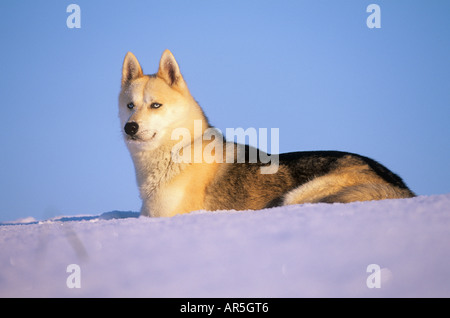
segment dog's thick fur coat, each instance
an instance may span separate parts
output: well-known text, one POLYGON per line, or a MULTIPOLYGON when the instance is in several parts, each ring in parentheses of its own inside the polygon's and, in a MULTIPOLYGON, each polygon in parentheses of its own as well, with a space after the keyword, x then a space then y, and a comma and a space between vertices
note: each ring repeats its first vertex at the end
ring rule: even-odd
POLYGON ((260 168, 269 165, 258 159, 258 162, 231 163, 227 160, 179 162, 173 160, 173 152, 180 150, 179 141, 172 138, 174 129, 182 128, 188 131, 192 137, 180 147, 185 149, 201 139, 202 150, 212 145, 223 148, 223 159, 230 155, 229 148, 234 150, 232 156, 236 156, 238 149, 248 154, 252 147, 235 143, 223 143, 223 138, 216 138, 205 143, 203 139, 206 130, 212 128, 202 110, 190 93, 175 59, 170 51, 166 50, 161 57, 158 73, 145 76, 140 65, 133 53, 127 53, 123 64, 121 90, 119 97, 119 115, 125 140, 134 163, 142 204, 141 214, 148 216, 171 216, 196 210, 259 209, 289 204, 346 202, 414 197, 414 193, 405 185, 401 178, 374 160, 356 154, 334 151, 299 152, 280 154, 278 168, 275 173, 260 173, 260 168), (201 130, 194 129, 194 122, 201 122, 201 130))

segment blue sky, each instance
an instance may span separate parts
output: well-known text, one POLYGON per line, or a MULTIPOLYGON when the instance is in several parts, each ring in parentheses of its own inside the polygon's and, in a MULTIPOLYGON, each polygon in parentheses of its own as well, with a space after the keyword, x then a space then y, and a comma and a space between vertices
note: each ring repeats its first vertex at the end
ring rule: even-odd
POLYGON ((228 127, 280 128, 280 152, 307 150, 341 150, 359 153, 373 158, 400 175, 416 194, 428 195, 450 193, 450 124, 450 1, 365 1, 359 0, 319 1, 0 1, 1 62, 2 132, 0 136, 0 221, 30 216, 41 219, 58 215, 95 214, 113 210, 139 211, 140 205, 132 162, 122 140, 117 107, 122 61, 127 51, 133 51, 146 73, 155 73, 163 49, 170 49, 175 56, 192 93, 204 109, 212 124, 224 131, 228 127), (81 29, 68 29, 66 7, 73 2, 81 7, 81 29), (373 2, 381 7, 381 29, 368 29, 366 7, 373 2))

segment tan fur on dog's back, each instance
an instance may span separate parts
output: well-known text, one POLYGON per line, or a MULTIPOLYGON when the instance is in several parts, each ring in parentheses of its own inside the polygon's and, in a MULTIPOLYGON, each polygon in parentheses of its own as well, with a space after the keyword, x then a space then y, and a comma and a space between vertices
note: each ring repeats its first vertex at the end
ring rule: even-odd
POLYGON ((190 93, 175 59, 170 51, 166 50, 162 55, 157 73, 145 76, 140 65, 133 53, 127 54, 123 63, 121 89, 119 97, 119 113, 125 141, 134 163, 142 203, 141 214, 154 217, 171 216, 198 210, 234 210, 259 209, 290 204, 326 202, 347 202, 396 198, 407 198, 415 195, 398 176, 374 160, 359 155, 335 151, 320 151, 279 154, 279 165, 274 169, 265 170, 273 173, 262 174, 260 168, 274 168, 259 157, 256 163, 237 163, 237 149, 243 151, 247 157, 253 148, 231 142, 223 143, 224 137, 217 133, 213 139, 204 138, 207 130, 212 129, 203 111, 190 93), (187 161, 175 161, 173 153, 185 156, 185 152, 198 142, 200 146, 201 160, 196 160, 195 152, 186 153, 187 161), (217 157, 224 160, 205 160, 205 148, 217 145, 217 157), (173 133, 180 128, 189 131, 189 138, 180 140, 173 133), (200 130, 195 128, 196 123, 201 123, 200 130))

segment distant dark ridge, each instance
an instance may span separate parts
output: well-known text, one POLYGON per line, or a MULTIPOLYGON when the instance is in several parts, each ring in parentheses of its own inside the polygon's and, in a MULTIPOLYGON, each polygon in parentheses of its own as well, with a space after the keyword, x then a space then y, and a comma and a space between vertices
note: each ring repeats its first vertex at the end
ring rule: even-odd
POLYGON ((83 221, 88 221, 97 219, 102 220, 120 219, 127 218, 137 218, 140 216, 140 212, 126 211, 120 211, 114 210, 116 211, 105 212, 99 215, 95 216, 67 216, 57 217, 42 221, 22 222, 16 222, 12 221, 0 222, 0 226, 13 225, 28 225, 49 222, 60 222, 83 221))

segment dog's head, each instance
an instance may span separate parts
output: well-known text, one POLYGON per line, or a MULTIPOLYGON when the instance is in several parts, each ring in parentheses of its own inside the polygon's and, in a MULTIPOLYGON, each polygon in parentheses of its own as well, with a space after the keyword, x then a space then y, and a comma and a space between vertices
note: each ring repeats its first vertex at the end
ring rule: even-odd
POLYGON ((176 60, 170 51, 165 50, 160 60, 158 72, 152 75, 144 75, 141 67, 135 56, 129 51, 126 56, 123 63, 121 87, 119 98, 119 115, 123 134, 128 147, 137 150, 151 150, 170 143, 171 134, 174 129, 182 127, 191 130, 194 120, 206 120, 202 111, 191 95, 183 78, 176 60))

